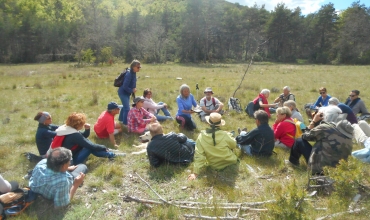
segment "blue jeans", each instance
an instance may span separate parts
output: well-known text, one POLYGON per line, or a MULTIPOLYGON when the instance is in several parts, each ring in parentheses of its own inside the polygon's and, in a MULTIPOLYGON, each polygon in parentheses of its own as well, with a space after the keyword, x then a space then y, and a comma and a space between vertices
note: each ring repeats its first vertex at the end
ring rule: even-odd
POLYGON ((252 154, 251 145, 242 145, 238 144, 238 147, 246 154, 250 156, 254 156, 252 154))
MULTIPOLYGON (((172 116, 171 115, 167 108, 164 107, 160 109, 157 109, 156 115, 155 115, 158 121, 164 121, 168 119, 170 119, 168 118, 172 116), (161 110, 163 111, 161 112, 163 112, 165 116, 159 115, 158 115, 161 110)), ((160 102, 156 104, 161 105, 164 104, 162 103, 164 102, 160 102)))
POLYGON ((109 158, 114 157, 114 153, 113 152, 103 151, 105 150, 99 151, 92 151, 86 148, 82 148, 78 153, 73 156, 73 165, 75 165, 79 164, 84 163, 84 161, 88 158, 90 154, 92 154, 97 157, 102 157, 109 158))
POLYGON ((127 116, 130 109, 130 96, 131 94, 122 93, 118 93, 119 96, 121 100, 123 107, 120 112, 118 120, 119 119, 123 124, 127 125, 127 116))

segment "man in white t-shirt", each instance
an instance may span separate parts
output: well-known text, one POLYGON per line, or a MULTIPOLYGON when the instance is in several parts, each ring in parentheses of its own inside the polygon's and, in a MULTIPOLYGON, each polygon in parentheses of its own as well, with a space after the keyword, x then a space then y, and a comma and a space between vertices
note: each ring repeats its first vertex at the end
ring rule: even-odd
POLYGON ((218 113, 222 115, 223 113, 222 107, 225 105, 216 98, 212 96, 213 94, 212 88, 211 87, 207 87, 204 92, 205 96, 200 101, 200 103, 199 103, 202 110, 202 112, 200 112, 200 116, 202 121, 205 121, 205 116, 208 115, 209 115, 214 112, 218 113))

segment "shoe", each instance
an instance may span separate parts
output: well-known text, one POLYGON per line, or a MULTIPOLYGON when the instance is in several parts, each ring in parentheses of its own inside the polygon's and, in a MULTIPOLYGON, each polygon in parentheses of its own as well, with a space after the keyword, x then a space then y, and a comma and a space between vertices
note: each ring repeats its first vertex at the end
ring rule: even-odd
POLYGON ((289 160, 285 160, 284 162, 286 163, 284 164, 290 166, 295 167, 299 167, 299 163, 297 164, 293 163, 289 160))
POLYGON ((113 158, 118 157, 125 157, 126 155, 126 153, 114 153, 113 158))
POLYGON ((173 120, 175 119, 173 117, 169 116, 167 116, 168 120, 174 121, 173 120))
POLYGON ((235 137, 235 131, 230 131, 230 132, 232 135, 232 137, 235 137))
POLYGON ((120 150, 116 149, 107 148, 108 151, 111 152, 118 152, 120 150))

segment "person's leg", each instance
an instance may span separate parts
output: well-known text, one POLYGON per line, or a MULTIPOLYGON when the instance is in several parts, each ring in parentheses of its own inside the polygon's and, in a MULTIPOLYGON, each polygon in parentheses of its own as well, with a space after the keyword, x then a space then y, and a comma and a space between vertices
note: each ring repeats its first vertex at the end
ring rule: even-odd
POLYGON ((187 123, 186 128, 187 126, 188 130, 192 130, 196 129, 196 125, 191 116, 190 118, 188 118, 186 119, 187 123))
POLYGON ((119 117, 119 122, 120 120, 123 124, 127 125, 127 116, 130 109, 130 95, 123 94, 119 94, 119 96, 121 100, 123 107, 120 112, 119 117))
POLYGON ((239 145, 238 143, 238 147, 246 154, 250 156, 254 156, 252 154, 251 145, 239 145))
POLYGON ((90 149, 84 148, 82 149, 78 152, 73 155, 73 160, 72 165, 75 165, 84 163, 91 153, 90 149))
POLYGON ((364 132, 362 128, 361 128, 359 124, 353 124, 352 127, 354 128, 353 132, 353 136, 356 142, 362 145, 366 145, 365 144, 364 142, 368 139, 368 137, 364 132))
POLYGON ((176 116, 176 121, 180 126, 182 129, 185 128, 185 118, 181 116, 176 116))
POLYGON ((158 115, 157 113, 156 117, 158 122, 159 121, 162 122, 168 119, 170 119, 166 116, 158 115))
POLYGON ((307 163, 308 163, 309 158, 312 150, 312 146, 310 145, 308 141, 304 140, 301 138, 297 138, 291 150, 289 160, 290 162, 296 165, 299 165, 299 159, 301 155, 303 155, 307 163))
POLYGON ((360 120, 358 123, 359 126, 362 130, 366 136, 370 137, 370 127, 368 123, 364 120, 360 120))
POLYGON ((86 165, 84 164, 78 164, 76 169, 69 173, 75 178, 80 175, 81 172, 85 174, 86 174, 88 170, 86 165))
POLYGON ((287 147, 286 145, 281 142, 279 141, 281 140, 277 140, 275 143, 275 147, 277 147, 288 150, 292 148, 287 147))

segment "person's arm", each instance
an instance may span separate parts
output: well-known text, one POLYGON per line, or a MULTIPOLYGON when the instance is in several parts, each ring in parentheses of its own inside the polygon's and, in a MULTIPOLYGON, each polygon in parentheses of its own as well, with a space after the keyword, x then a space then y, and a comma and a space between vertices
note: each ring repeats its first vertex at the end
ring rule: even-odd
POLYGON ((262 100, 260 100, 259 103, 260 107, 264 108, 267 107, 276 107, 276 104, 263 104, 262 100))
POLYGON ((166 106, 165 105, 165 104, 160 105, 155 103, 156 102, 147 101, 149 100, 144 100, 144 106, 143 104, 144 109, 160 109, 166 106))
POLYGON ((154 115, 143 108, 141 108, 141 110, 143 114, 144 118, 145 118, 147 119, 143 119, 146 124, 153 122, 157 119, 156 118, 154 115))
POLYGON ((273 126, 273 128, 275 140, 280 139, 283 135, 284 134, 286 133, 284 128, 284 124, 281 122, 279 123, 275 123, 273 126))
POLYGON ((313 105, 315 107, 321 107, 319 106, 322 101, 322 96, 319 96, 319 98, 317 100, 313 105))
POLYGON ((228 134, 226 134, 226 138, 225 139, 229 148, 232 150, 236 148, 237 144, 236 145, 236 140, 231 136, 228 134))
POLYGON ((153 147, 159 147, 157 146, 151 146, 151 143, 149 143, 147 147, 147 153, 149 161, 151 166, 155 167, 159 167, 161 163, 160 158, 150 149, 153 147))
POLYGON ((251 131, 244 135, 238 135, 235 139, 237 143, 237 144, 244 145, 248 145, 252 143, 254 139, 255 135, 256 137, 256 131, 257 133, 256 129, 255 129, 251 130, 251 131))
POLYGON ((361 115, 366 114, 368 114, 369 113, 363 101, 361 101, 363 100, 359 101, 359 107, 360 111, 358 112, 361 112, 361 115))
POLYGON ((73 138, 75 144, 81 147, 96 151, 101 151, 105 150, 106 152, 107 148, 103 145, 93 143, 88 139, 84 137, 83 137, 81 133, 75 133, 70 135, 74 135, 70 137, 73 138))
POLYGON ((48 138, 54 138, 56 136, 56 132, 52 130, 44 130, 43 135, 42 133, 43 137, 48 138))
POLYGON ((123 90, 127 93, 132 94, 130 93, 134 93, 134 88, 136 87, 132 87, 131 83, 133 79, 133 77, 135 77, 137 76, 133 74, 129 71, 128 71, 125 76, 124 79, 122 86, 123 86, 123 90))
POLYGON ((109 135, 109 139, 111 143, 114 147, 118 147, 118 145, 117 145, 115 140, 114 133, 110 133, 109 135))
POLYGON ((179 111, 186 114, 190 114, 194 112, 190 110, 186 110, 184 107, 183 102, 181 99, 182 98, 177 98, 176 100, 178 107, 179 111))
POLYGON ((193 173, 188 176, 188 180, 192 180, 196 179, 202 167, 203 168, 205 166, 206 162, 205 152, 204 152, 203 148, 200 144, 200 140, 201 134, 200 134, 196 142, 196 145, 194 158, 193 173))
POLYGON ((217 107, 216 112, 218 112, 223 109, 224 105, 222 102, 220 102, 216 97, 215 100, 216 105, 218 105, 218 109, 217 107))
POLYGON ((84 127, 85 130, 83 130, 85 131, 80 133, 86 138, 88 138, 90 134, 90 125, 89 124, 85 124, 84 127))
POLYGON ((1 193, 5 193, 10 192, 12 188, 10 183, 6 180, 0 175, 0 191, 1 193))
POLYGON ((72 186, 70 190, 69 197, 70 201, 71 201, 77 190, 80 185, 82 184, 85 177, 85 174, 81 172, 80 175, 75 178, 72 186))

